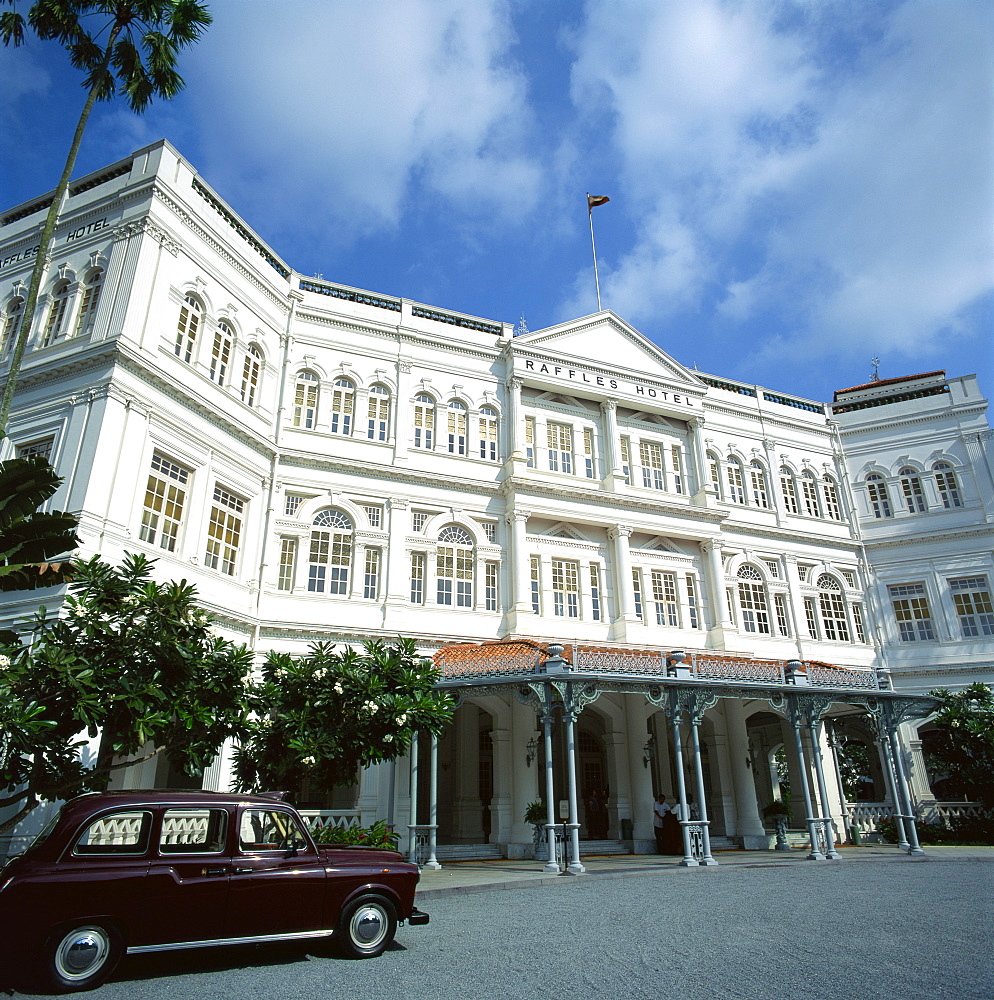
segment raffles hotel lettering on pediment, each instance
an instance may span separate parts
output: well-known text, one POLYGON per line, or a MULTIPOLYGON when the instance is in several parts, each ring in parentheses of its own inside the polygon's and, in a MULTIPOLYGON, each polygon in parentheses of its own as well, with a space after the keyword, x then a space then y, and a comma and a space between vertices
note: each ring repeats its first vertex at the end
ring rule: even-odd
POLYGON ((622 393, 642 402, 653 400, 665 404, 692 407, 698 404, 683 387, 675 389, 616 375, 612 376, 591 371, 577 365, 559 364, 529 358, 517 360, 516 368, 521 375, 545 376, 603 391, 612 397, 622 393))

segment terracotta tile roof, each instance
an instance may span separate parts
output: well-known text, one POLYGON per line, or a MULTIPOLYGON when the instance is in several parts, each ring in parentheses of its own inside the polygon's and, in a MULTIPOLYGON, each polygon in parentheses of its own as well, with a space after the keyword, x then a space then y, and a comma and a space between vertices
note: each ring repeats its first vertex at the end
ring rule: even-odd
POLYGON ((834 394, 834 400, 838 401, 840 394, 884 386, 891 385, 923 378, 938 376, 944 378, 946 374, 945 370, 939 370, 911 375, 882 379, 854 386, 844 389, 836 390, 834 394))

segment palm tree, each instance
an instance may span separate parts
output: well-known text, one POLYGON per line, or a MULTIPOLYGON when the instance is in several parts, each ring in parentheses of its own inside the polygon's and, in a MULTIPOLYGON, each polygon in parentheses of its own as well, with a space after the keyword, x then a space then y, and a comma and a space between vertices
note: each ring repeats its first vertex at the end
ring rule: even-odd
MULTIPOLYGON (((0 431, 5 429, 22 360, 46 266, 48 253, 90 113, 96 100, 111 100, 117 93, 127 97, 131 109, 140 114, 155 97, 172 98, 185 85, 175 68, 179 48, 195 43, 213 18, 201 0, 35 0, 27 13, 27 23, 40 40, 58 40, 68 52, 73 65, 87 74, 83 84, 88 92, 58 186, 56 187, 42 230, 30 284, 14 345, 6 384, 0 406, 0 431)), ((20 46, 25 40, 25 17, 14 9, 0 12, 0 37, 6 45, 20 46)), ((0 0, 0 5, 15 6, 16 0, 0 0)))
POLYGON ((75 531, 77 519, 65 512, 42 512, 37 509, 54 494, 61 481, 45 458, 34 456, 29 458, 16 458, 0 463, 0 591, 28 590, 62 584, 70 578, 71 566, 65 559, 55 562, 50 561, 73 550, 79 544, 75 531))

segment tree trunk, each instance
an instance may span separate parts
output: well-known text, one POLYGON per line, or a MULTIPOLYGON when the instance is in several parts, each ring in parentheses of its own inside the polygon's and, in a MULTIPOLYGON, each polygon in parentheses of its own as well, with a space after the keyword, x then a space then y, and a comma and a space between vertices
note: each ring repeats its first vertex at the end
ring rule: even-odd
MULTIPOLYGON (((98 84, 94 83, 90 90, 80 116, 62 174, 42 228, 37 256, 31 276, 29 288, 15 342, 0 407, 0 433, 5 432, 23 356, 33 322, 38 296, 48 265, 48 258, 54 233, 68 188, 87 122, 97 97, 98 84)), ((111 32, 104 53, 101 69, 106 70, 110 60, 114 44, 123 26, 116 23, 111 32)))

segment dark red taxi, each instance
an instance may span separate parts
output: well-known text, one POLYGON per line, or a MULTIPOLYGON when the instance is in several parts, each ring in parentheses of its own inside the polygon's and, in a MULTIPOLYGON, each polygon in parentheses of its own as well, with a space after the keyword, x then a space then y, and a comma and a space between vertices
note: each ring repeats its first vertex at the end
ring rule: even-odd
POLYGON ((58 993, 92 988, 106 980, 123 955, 220 945, 328 938, 344 956, 360 958, 379 956, 394 938, 398 923, 425 924, 430 919, 413 905, 419 869, 393 850, 316 844, 296 809, 274 796, 200 792, 130 791, 88 794, 68 802, 23 854, 10 860, 0 873, 0 944, 7 979, 58 993))

